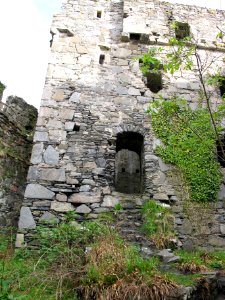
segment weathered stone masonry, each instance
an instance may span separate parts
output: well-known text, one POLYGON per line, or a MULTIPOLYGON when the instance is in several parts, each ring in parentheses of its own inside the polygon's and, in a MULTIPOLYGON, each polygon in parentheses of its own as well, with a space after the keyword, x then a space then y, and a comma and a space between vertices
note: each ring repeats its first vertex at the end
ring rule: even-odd
MULTIPOLYGON (((131 1, 113 0, 109 1, 69 0, 64 2, 61 12, 54 17, 51 31, 53 36, 52 49, 35 136, 27 187, 19 224, 19 242, 28 241, 30 236, 26 234, 29 229, 44 221, 54 220, 58 222, 69 211, 76 211, 82 220, 84 215, 89 218, 97 218, 98 213, 111 209, 119 202, 128 197, 126 193, 141 193, 135 205, 141 205, 145 199, 151 197, 162 202, 173 203, 173 209, 176 214, 176 226, 183 243, 190 241, 191 230, 184 230, 188 219, 183 212, 182 202, 167 175, 171 167, 165 165, 160 158, 155 155, 154 150, 159 143, 152 133, 150 118, 145 112, 149 102, 159 97, 159 93, 166 98, 178 93, 186 98, 193 110, 196 106, 196 101, 200 87, 197 75, 193 71, 178 72, 172 76, 163 76, 162 86, 152 91, 148 88, 139 68, 139 62, 136 58, 153 46, 164 45, 166 53, 168 49, 168 39, 176 33, 169 26, 176 21, 188 23, 191 31, 205 56, 218 55, 217 66, 222 66, 222 54, 225 50, 223 40, 218 46, 215 36, 219 26, 224 22, 225 12, 154 1, 131 1)), ((214 236, 220 241, 211 246, 224 246, 224 193, 222 195, 215 215, 214 206, 211 213, 213 219, 205 232, 197 235, 192 241, 203 246, 208 245, 212 227, 214 236), (203 238, 198 238, 203 234, 203 238)), ((215 105, 220 101, 219 90, 212 90, 212 98, 215 105)))
POLYGON ((0 113, 0 226, 17 226, 19 213, 23 200, 27 174, 32 145, 32 136, 37 117, 37 109, 32 106, 27 104, 22 98, 9 96, 0 113))

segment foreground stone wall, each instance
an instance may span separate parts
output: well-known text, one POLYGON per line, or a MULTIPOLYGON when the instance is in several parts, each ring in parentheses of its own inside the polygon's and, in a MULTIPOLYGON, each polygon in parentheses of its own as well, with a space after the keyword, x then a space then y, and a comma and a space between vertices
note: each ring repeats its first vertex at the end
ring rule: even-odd
MULTIPOLYGON (((122 163, 116 163, 119 151, 128 150, 137 154, 140 168, 136 168, 140 173, 141 194, 135 205, 140 205, 147 199, 152 198, 168 205, 179 203, 180 210, 177 214, 177 228, 185 222, 186 218, 182 209, 182 198, 177 194, 174 183, 169 180, 168 168, 154 152, 155 148, 160 142, 155 138, 151 128, 150 118, 145 112, 149 102, 162 96, 169 98, 175 94, 181 95, 188 100, 190 106, 195 108, 199 97, 200 86, 197 74, 191 71, 178 72, 171 76, 164 76, 162 89, 158 93, 150 91, 140 70, 137 57, 146 52, 153 46, 164 44, 165 48, 162 56, 169 52, 168 37, 175 35, 170 29, 166 11, 175 13, 170 19, 194 22, 197 11, 205 19, 212 21, 212 31, 224 18, 224 11, 212 12, 206 9, 184 6, 175 6, 155 1, 123 1, 117 0, 96 2, 91 0, 75 1, 64 1, 62 12, 54 17, 51 31, 54 36, 50 61, 47 74, 40 112, 34 137, 34 143, 28 175, 28 182, 19 223, 19 242, 29 241, 29 229, 35 228, 38 223, 63 220, 66 212, 73 211, 77 213, 80 220, 88 218, 97 218, 99 213, 112 209, 125 198, 129 200, 129 195, 118 193, 115 187, 115 166, 121 166, 120 174, 126 171, 122 163), (143 141, 141 145, 138 136, 142 137, 143 141), (159 32, 162 39, 158 41, 159 32), (140 40, 135 34, 140 34, 140 40)), ((221 53, 225 51, 222 41, 219 49, 215 44, 210 29, 207 33, 202 22, 203 32, 201 38, 202 56, 209 58, 217 57, 218 67, 223 65, 221 53), (206 46, 202 41, 203 35, 208 42, 206 46)), ((220 102, 219 89, 211 89, 214 106, 220 102)), ((210 229, 202 243, 206 246, 212 230, 210 229)), ((179 231, 180 239, 185 242, 189 233, 183 234, 179 231)), ((192 27, 194 33, 202 28, 192 27)), ((220 237, 223 233, 219 230, 216 234, 220 237)))
POLYGON ((32 106, 27 104, 23 99, 16 97, 10 96, 0 112, 0 226, 17 226, 18 218, 23 199, 27 173, 31 151, 32 143, 32 135, 37 117, 37 109, 32 106))

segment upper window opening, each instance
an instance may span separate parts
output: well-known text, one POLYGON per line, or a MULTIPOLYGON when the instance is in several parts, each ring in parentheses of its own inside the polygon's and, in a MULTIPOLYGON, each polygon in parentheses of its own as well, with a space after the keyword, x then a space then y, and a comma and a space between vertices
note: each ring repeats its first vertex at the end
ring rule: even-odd
POLYGON ((128 13, 124 13, 123 18, 126 18, 130 15, 128 13))
POLYGON ((99 64, 104 64, 105 59, 105 55, 103 54, 101 54, 99 58, 99 64))
POLYGON ((102 11, 97 11, 97 18, 101 18, 102 16, 102 11))
POLYGON ((175 25, 176 25, 175 28, 175 35, 178 40, 184 39, 185 38, 189 36, 190 36, 190 27, 188 23, 176 22, 175 25))
POLYGON ((125 168, 122 168, 122 172, 125 172, 125 168))
POLYGON ((73 130, 73 131, 77 131, 76 132, 80 131, 80 126, 76 124, 75 123, 73 130))
POLYGON ((154 93, 158 93, 163 87, 162 80, 162 76, 161 72, 156 72, 158 73, 153 72, 149 72, 147 76, 147 86, 150 90, 151 91, 154 93))
POLYGON ((141 34, 137 33, 130 33, 130 40, 133 41, 140 41, 141 37, 141 34))

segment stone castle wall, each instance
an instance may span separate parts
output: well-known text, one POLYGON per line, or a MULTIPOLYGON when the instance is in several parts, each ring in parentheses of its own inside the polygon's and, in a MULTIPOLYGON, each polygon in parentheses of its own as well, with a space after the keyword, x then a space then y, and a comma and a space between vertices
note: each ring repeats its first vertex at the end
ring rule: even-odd
MULTIPOLYGON (((187 99, 191 107, 195 108, 199 96, 200 84, 196 73, 191 71, 175 73, 173 77, 168 75, 163 77, 163 86, 158 94, 149 90, 139 68, 138 56, 148 51, 153 46, 165 45, 163 56, 169 51, 168 38, 174 34, 169 25, 174 21, 188 22, 191 27, 191 31, 197 39, 205 57, 217 56, 218 67, 223 65, 221 53, 225 51, 223 40, 219 46, 215 44, 216 26, 223 22, 225 13, 221 11, 212 11, 202 8, 177 5, 154 1, 93 1, 89 0, 81 1, 64 1, 62 12, 54 17, 51 31, 53 35, 52 51, 35 134, 27 187, 19 224, 20 242, 28 238, 27 232, 43 221, 62 220, 67 211, 76 211, 80 218, 97 218, 98 214, 111 209, 129 195, 122 193, 120 188, 116 190, 115 173, 119 174, 120 181, 127 177, 135 185, 140 182, 140 196, 135 205, 140 205, 150 197, 162 202, 181 207, 177 214, 177 230, 183 226, 184 218, 181 201, 167 175, 170 168, 164 164, 160 158, 155 155, 154 150, 159 143, 152 132, 150 116, 145 113, 149 102, 158 98, 161 93, 166 99, 177 93, 187 99), (128 159, 135 154, 139 155, 134 165, 127 170, 128 159), (121 151, 128 150, 129 154, 117 155, 121 151), (203 22, 196 23, 196 13, 203 22), (210 25, 209 30, 205 30, 208 21, 210 25), (121 161, 116 161, 119 156, 121 161), (115 170, 118 165, 120 170, 115 170)), ((219 90, 215 89, 212 92, 212 99, 215 105, 220 101, 219 90)), ((213 221, 219 229, 215 234, 221 239, 220 223, 217 219, 213 221)), ((186 241, 188 233, 182 232, 180 237, 186 241)), ((210 236, 211 230, 209 224, 206 235, 210 236)), ((220 213, 224 214, 223 201, 220 213)))
POLYGON ((37 117, 37 109, 32 106, 27 104, 22 98, 9 96, 6 103, 0 112, 0 226, 17 226, 19 213, 23 199, 27 173, 32 145, 32 135, 37 117))

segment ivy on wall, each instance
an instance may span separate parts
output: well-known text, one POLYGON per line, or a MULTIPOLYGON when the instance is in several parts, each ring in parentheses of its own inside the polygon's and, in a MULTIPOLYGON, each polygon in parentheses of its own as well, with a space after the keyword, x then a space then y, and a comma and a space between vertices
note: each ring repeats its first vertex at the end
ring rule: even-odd
POLYGON ((2 94, 6 87, 0 80, 0 94, 2 94))
MULTIPOLYGON (((216 159, 215 133, 211 123, 210 117, 206 108, 199 108, 194 111, 189 108, 185 100, 175 97, 169 101, 160 100, 153 102, 150 106, 148 111, 152 117, 152 125, 154 131, 163 144, 156 149, 157 154, 162 157, 165 162, 173 164, 177 166, 183 171, 190 189, 190 195, 192 200, 202 202, 213 201, 217 200, 217 196, 220 186, 221 181, 220 166, 216 159)), ((219 113, 217 113, 216 118, 219 118, 219 113)))

